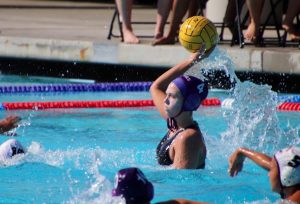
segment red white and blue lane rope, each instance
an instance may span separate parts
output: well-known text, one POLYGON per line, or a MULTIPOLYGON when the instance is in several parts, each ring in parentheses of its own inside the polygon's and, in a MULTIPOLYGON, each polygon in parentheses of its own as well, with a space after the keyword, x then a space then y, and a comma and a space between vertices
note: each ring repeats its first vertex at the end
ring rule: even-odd
MULTIPOLYGON (((24 85, 10 85, 0 86, 0 94, 26 93, 47 92, 120 92, 143 91, 149 91, 152 82, 116 82, 108 83, 104 83, 86 84, 46 84, 24 85)), ((149 102, 150 100, 127 100, 123 101, 71 101, 49 102, 26 102, 4 103, 0 104, 0 109, 4 110, 19 109, 29 109, 36 108, 40 109, 53 108, 94 108, 125 107, 130 107, 153 106, 153 102, 149 102)), ((300 111, 300 95, 287 95, 285 96, 279 96, 278 100, 280 103, 277 108, 278 110, 291 111, 300 111)), ((222 100, 215 98, 211 98, 203 101, 202 105, 207 106, 221 106, 227 108, 231 108, 235 99, 229 98, 222 100)))
MULTIPOLYGON (((154 106, 153 100, 100 100, 98 101, 59 101, 37 102, 8 102, 0 103, 0 110, 22 110, 29 109, 40 110, 46 109, 69 108, 118 108, 141 107, 145 107, 154 106)), ((228 98, 222 101, 217 98, 207 98, 202 102, 201 106, 221 106, 225 108, 231 108, 233 103, 234 103, 234 99, 228 98)), ((283 111, 300 111, 300 102, 283 102, 277 106, 277 109, 283 111)))
POLYGON ((152 83, 153 82, 115 82, 113 83, 106 83, 84 84, 46 84, 24 85, 10 85, 0 86, 0 93, 23 93, 50 92, 94 92, 117 91, 148 91, 152 83))

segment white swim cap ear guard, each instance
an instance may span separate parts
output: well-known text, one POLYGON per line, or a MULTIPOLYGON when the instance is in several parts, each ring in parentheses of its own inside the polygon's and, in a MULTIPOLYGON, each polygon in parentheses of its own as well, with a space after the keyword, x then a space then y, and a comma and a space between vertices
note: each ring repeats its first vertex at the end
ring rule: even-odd
POLYGON ((291 148, 287 148, 280 151, 275 154, 275 159, 277 163, 279 171, 279 175, 281 184, 284 187, 288 187, 300 184, 300 148, 298 147, 289 147, 291 148))

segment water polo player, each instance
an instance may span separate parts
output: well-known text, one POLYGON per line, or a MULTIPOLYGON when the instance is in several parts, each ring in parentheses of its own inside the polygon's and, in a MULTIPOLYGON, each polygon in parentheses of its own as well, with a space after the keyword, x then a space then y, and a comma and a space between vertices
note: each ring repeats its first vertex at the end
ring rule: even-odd
POLYGON ((120 196, 124 198, 126 202, 126 204, 141 204, 148 203, 152 200, 154 195, 154 191, 152 183, 147 180, 147 179, 141 170, 133 167, 134 168, 127 168, 119 170, 115 178, 116 179, 115 183, 115 187, 112 191, 112 196, 120 196))
POLYGON ((0 160, 2 161, 6 161, 4 160, 10 159, 14 156, 18 154, 23 154, 25 153, 25 149, 23 147, 20 142, 14 139, 9 139, 0 145, 0 160))
POLYGON ((192 112, 196 110, 204 99, 207 97, 208 91, 207 84, 198 78, 191 76, 182 76, 197 61, 209 56, 209 54, 215 49, 213 48, 205 54, 195 53, 189 58, 170 69, 153 82, 150 91, 155 105, 163 118, 167 120, 168 127, 168 131, 159 144, 157 148, 157 155, 158 163, 162 165, 172 165, 172 167, 179 169, 192 169, 205 168, 206 148, 205 143, 201 132, 197 123, 193 118, 192 112))
POLYGON ((300 203, 300 147, 291 147, 282 150, 276 153, 273 158, 270 157, 262 153, 251 150, 244 148, 240 148, 235 151, 231 156, 229 160, 229 171, 230 176, 236 176, 242 169, 245 158, 249 158, 250 159, 263 168, 269 171, 269 177, 272 191, 279 193, 283 199, 289 200, 293 203, 300 203))
MULTIPOLYGON (((5 160, 9 159, 18 154, 26 153, 25 152, 25 150, 21 144, 21 143, 14 139, 9 139, 1 144, 0 147, 0 160, 5 160)), ((3 119, 0 120, 0 133, 4 134, 6 133, 12 129, 17 127, 18 126, 18 122, 22 119, 18 116, 8 116, 3 119)))
MULTIPOLYGON (((122 169, 118 171, 115 177, 115 187, 112 191, 112 195, 113 197, 117 196, 125 199, 126 204, 150 204, 154 196, 154 188, 151 182, 146 178, 144 174, 140 169, 134 167, 122 169)), ((205 204, 207 203, 193 201, 182 199, 173 199, 168 201, 158 202, 155 203, 159 204, 175 204, 173 203, 180 204, 205 204)))

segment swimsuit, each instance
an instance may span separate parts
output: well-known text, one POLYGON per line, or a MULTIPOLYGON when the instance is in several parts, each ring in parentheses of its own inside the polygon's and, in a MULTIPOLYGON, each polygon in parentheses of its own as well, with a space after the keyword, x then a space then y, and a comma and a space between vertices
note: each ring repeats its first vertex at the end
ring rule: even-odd
POLYGON ((175 133, 170 139, 169 137, 170 131, 168 131, 164 137, 162 139, 158 145, 156 151, 158 162, 161 165, 170 165, 174 162, 170 159, 169 154, 169 148, 173 141, 179 133, 183 132, 184 131, 183 127, 176 132, 175 133))
MULTIPOLYGON (((173 164, 173 162, 170 157, 169 154, 169 149, 173 141, 180 133, 189 128, 199 130, 198 124, 195 122, 194 124, 186 128, 181 128, 176 131, 172 137, 169 137, 170 133, 170 131, 167 132, 158 145, 156 149, 156 153, 159 165, 169 165, 173 164)), ((204 168, 205 164, 203 165, 201 165, 200 168, 204 168)))

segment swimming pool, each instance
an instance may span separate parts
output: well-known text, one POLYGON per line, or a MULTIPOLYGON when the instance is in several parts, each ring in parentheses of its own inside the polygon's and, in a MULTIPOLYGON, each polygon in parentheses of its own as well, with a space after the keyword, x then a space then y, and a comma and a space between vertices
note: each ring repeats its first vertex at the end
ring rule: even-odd
MULTIPOLYGON (((276 102, 276 94, 270 91, 268 87, 244 83, 238 88, 244 92, 233 94, 227 91, 211 91, 208 96, 221 98, 234 97, 237 101, 230 110, 219 107, 202 107, 194 114, 204 135, 208 151, 205 170, 176 170, 159 166, 155 158, 155 149, 161 138, 167 130, 166 124, 155 109, 150 107, 143 108, 101 109, 57 109, 37 111, 31 110, 21 110, 8 112, 18 114, 23 118, 21 125, 16 131, 18 135, 17 139, 29 150, 28 154, 14 159, 0 168, 0 203, 119 203, 110 196, 115 174, 120 168, 135 166, 141 168, 155 187, 155 197, 153 202, 175 198, 183 198, 214 203, 272 203, 279 199, 278 195, 271 192, 267 173, 250 162, 246 162, 243 172, 237 178, 230 178, 227 173, 228 163, 228 157, 236 147, 243 146, 250 147, 270 154, 284 146, 294 144, 298 144, 300 112, 277 112, 275 108, 276 102)), ((150 94, 146 92, 109 92, 87 93, 77 93, 1 94, 1 102, 16 101, 88 100, 123 99, 151 99, 150 94)), ((20 78, 16 76, 8 76, 3 79, 1 84, 16 80, 20 83, 48 83, 52 80, 20 78)), ((8 137, 2 136, 0 142, 5 141, 8 137)), ((1 111, 1 117, 5 116, 7 112, 1 111)))

